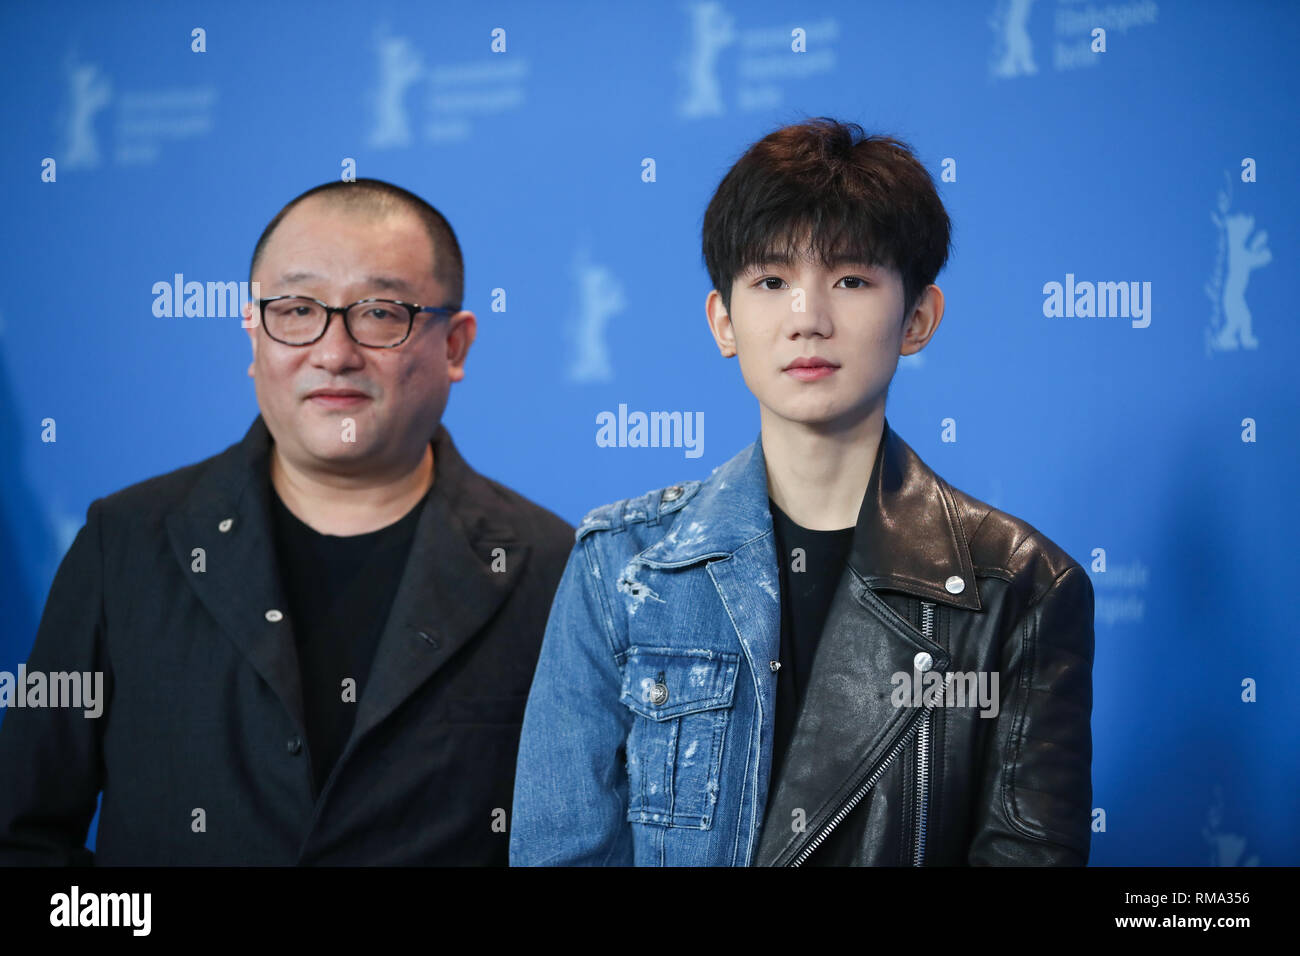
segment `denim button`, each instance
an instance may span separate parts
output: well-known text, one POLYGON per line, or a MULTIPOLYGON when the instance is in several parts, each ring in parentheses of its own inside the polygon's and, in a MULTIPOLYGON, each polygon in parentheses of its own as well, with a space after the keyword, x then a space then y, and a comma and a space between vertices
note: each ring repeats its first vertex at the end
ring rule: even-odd
POLYGON ((666 489, 663 494, 663 500, 667 502, 674 501, 682 495, 684 489, 679 485, 675 485, 666 489))
POLYGON ((775 673, 780 670, 781 664, 778 660, 773 660, 769 662, 770 670, 775 673))
POLYGON ((661 706, 668 701, 669 691, 667 685, 661 682, 655 682, 649 690, 649 702, 654 706, 661 706))

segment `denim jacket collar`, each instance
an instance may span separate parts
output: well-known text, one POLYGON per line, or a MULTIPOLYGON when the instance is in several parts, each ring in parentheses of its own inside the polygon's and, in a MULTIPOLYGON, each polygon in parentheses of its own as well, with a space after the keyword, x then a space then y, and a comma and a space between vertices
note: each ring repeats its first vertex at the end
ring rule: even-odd
MULTIPOLYGON (((849 563, 871 588, 895 590, 960 608, 981 610, 969 544, 959 519, 951 490, 890 427, 886 417, 873 468, 859 514, 849 563)), ((755 538, 772 532, 766 470, 760 435, 756 441, 715 470, 681 509, 670 532, 640 553, 637 560, 656 568, 682 567, 710 557, 728 557, 755 538)))

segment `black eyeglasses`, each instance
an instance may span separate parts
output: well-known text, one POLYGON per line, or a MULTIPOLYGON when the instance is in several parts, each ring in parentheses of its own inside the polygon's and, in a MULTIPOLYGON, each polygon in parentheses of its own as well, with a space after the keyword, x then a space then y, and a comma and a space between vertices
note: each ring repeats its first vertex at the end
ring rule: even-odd
POLYGON ((449 316, 459 311, 458 307, 430 307, 394 300, 375 298, 364 299, 344 307, 335 307, 310 297, 282 295, 257 299, 264 331, 275 341, 292 346, 304 346, 313 344, 324 336, 334 312, 342 313, 346 331, 358 345, 373 348, 396 348, 409 338, 416 313, 427 312, 449 316))

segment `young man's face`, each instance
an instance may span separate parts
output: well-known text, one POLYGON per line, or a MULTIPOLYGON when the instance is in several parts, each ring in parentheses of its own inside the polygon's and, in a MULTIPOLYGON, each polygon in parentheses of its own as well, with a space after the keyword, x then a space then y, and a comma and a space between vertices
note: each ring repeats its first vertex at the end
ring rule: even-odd
MULTIPOLYGON (((411 460, 432 437, 447 403, 450 384, 463 378, 465 357, 476 331, 474 314, 463 311, 449 318, 425 312, 416 316, 408 339, 396 348, 365 348, 349 338, 340 313, 333 314, 324 336, 312 345, 292 346, 273 341, 260 326, 248 329, 254 358, 248 372, 254 378, 259 407, 281 455, 300 468, 358 475, 386 473, 411 460), (323 389, 335 391, 334 396, 316 394, 323 389)), ((444 290, 435 278, 432 242, 415 215, 405 211, 387 215, 357 214, 314 197, 304 201, 285 216, 268 242, 255 276, 262 296, 302 295, 340 307, 371 296, 430 306, 444 306, 444 290)))
POLYGON ((729 314, 716 290, 710 293, 706 308, 715 339, 724 356, 738 355, 744 381, 768 414, 793 423, 839 429, 853 427, 881 407, 900 355, 913 354, 929 341, 942 315, 942 293, 933 285, 926 289, 905 323, 903 314, 904 292, 901 274, 889 267, 846 262, 830 269, 804 257, 790 264, 769 264, 753 267, 733 279, 729 314))

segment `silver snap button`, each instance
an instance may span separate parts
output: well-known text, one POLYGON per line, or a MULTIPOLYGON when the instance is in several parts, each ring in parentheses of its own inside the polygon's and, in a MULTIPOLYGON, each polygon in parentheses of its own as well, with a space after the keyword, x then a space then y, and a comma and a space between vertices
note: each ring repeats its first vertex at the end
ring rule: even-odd
POLYGON ((775 673, 780 670, 781 664, 778 660, 772 660, 769 664, 770 670, 775 673))
POLYGON ((219 531, 223 533, 228 532, 231 528, 233 523, 231 518, 225 518, 220 521, 218 525, 219 531))
POLYGON ((915 671, 925 672, 931 669, 932 665, 932 656, 927 652, 921 651, 914 656, 913 664, 915 671))
POLYGON ((961 593, 965 588, 965 581, 959 576, 954 575, 948 578, 945 583, 945 587, 948 592, 955 594, 961 593))
POLYGON ((273 623, 281 621, 283 618, 283 613, 277 609, 270 609, 265 612, 266 620, 273 623))
POLYGON ((664 501, 672 502, 681 496, 683 492, 683 488, 679 485, 675 485, 666 489, 664 492, 662 497, 664 501))
POLYGON ((666 684, 659 682, 655 682, 651 687, 649 691, 649 702, 655 707, 661 706, 668 700, 669 692, 666 684))

